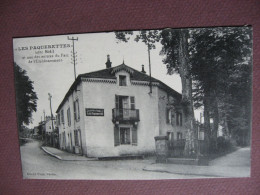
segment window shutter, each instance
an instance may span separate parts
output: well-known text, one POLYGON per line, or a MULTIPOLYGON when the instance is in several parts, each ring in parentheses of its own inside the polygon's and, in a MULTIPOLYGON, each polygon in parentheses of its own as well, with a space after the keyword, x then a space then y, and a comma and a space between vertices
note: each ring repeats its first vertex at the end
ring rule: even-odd
POLYGON ((130 97, 131 109, 134 110, 135 108, 135 97, 133 96, 130 97))
POLYGON ((57 117, 58 125, 60 125, 60 113, 58 113, 57 117))
POLYGON ((64 112, 65 111, 61 110, 61 119, 63 125, 64 123, 64 112))
POLYGON ((166 123, 169 123, 169 109, 166 108, 166 123))
POLYGON ((182 113, 180 113, 180 126, 182 126, 182 113))
POLYGON ((74 120, 77 120, 76 111, 76 101, 74 101, 73 104, 74 118, 74 120))
POLYGON ((179 114, 180 113, 176 112, 176 126, 179 126, 179 114))
POLYGON ((174 120, 174 112, 172 110, 171 115, 171 123, 173 126, 175 121, 174 120))
POLYGON ((132 129, 132 145, 137 145, 137 129, 138 128, 134 127, 132 129))
POLYGON ((125 132, 126 130, 126 142, 124 143, 129 144, 131 143, 130 138, 130 129, 126 129, 125 132))
POLYGON ((119 128, 115 126, 114 129, 114 146, 116 146, 120 145, 120 141, 119 132, 119 128))
POLYGON ((118 109, 119 109, 119 96, 117 95, 115 95, 115 108, 118 109))
POLYGON ((78 116, 78 121, 80 119, 79 106, 79 100, 77 100, 77 105, 78 103, 77 107, 78 105, 78 114, 77 112, 78 116))

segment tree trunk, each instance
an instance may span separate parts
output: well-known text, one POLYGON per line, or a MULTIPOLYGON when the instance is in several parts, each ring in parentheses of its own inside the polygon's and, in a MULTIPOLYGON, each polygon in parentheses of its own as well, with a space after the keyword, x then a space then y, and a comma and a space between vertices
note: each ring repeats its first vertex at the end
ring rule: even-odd
POLYGON ((189 63, 188 60, 188 30, 181 30, 180 29, 179 34, 180 39, 178 55, 179 53, 179 71, 181 79, 182 85, 182 104, 184 107, 183 111, 184 117, 184 126, 187 131, 186 132, 186 139, 184 153, 185 156, 191 156, 195 154, 195 140, 194 135, 195 135, 193 126, 194 122, 194 113, 193 109, 192 92, 192 82, 189 63))
POLYGON ((210 93, 208 89, 205 89, 204 94, 203 105, 204 103, 204 133, 205 137, 204 135, 205 149, 205 155, 208 155, 209 153, 209 146, 210 130, 210 109, 209 111, 210 105, 210 93))
POLYGON ((213 150, 216 151, 217 149, 217 137, 218 133, 219 119, 218 102, 215 90, 214 89, 213 100, 214 104, 213 105, 213 130, 211 135, 212 145, 211 145, 213 150))

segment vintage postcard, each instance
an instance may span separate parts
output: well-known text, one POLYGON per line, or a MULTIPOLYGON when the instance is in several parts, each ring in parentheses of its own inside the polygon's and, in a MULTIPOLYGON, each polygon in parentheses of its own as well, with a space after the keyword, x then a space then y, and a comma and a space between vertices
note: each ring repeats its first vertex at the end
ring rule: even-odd
POLYGON ((235 27, 194 28, 127 31, 13 38, 14 66, 17 115, 23 179, 74 179, 97 180, 136 180, 214 178, 233 177, 250 177, 251 164, 252 84, 252 27, 248 26, 235 27))

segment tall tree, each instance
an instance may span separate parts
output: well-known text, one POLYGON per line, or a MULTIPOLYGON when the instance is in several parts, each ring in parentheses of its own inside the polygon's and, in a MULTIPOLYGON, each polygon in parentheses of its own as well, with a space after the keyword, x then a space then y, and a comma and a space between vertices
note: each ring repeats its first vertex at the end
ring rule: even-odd
MULTIPOLYGON (((186 129, 188 129, 190 135, 186 143, 184 152, 186 156, 193 155, 195 150, 194 145, 194 134, 193 130, 194 116, 192 96, 192 84, 189 60, 188 47, 188 42, 189 32, 187 29, 181 30, 165 29, 161 31, 157 30, 143 30, 138 32, 135 37, 134 41, 141 41, 145 43, 148 47, 148 56, 150 51, 150 50, 155 48, 155 43, 160 41, 163 47, 160 55, 165 55, 164 63, 166 64, 169 74, 176 73, 180 74, 182 85, 182 103, 184 110, 184 125, 186 129)), ((116 32, 116 38, 122 41, 127 42, 134 33, 131 31, 127 31, 125 32, 116 32)), ((150 55, 148 59, 150 60, 150 55)))
POLYGON ((32 122, 32 113, 37 111, 37 100, 38 98, 36 92, 34 92, 33 81, 31 81, 27 75, 27 72, 21 68, 15 62, 14 64, 15 81, 16 99, 17 115, 19 132, 20 131, 22 131, 22 128, 21 128, 23 124, 27 125, 32 122))
POLYGON ((212 139, 211 142, 216 143, 219 122, 226 125, 226 129, 232 130, 235 127, 230 125, 230 122, 239 118, 239 126, 242 127, 243 116, 235 116, 235 113, 243 113, 243 110, 237 111, 236 106, 242 108, 241 103, 247 107, 245 110, 250 110, 250 103, 251 91, 250 83, 251 67, 251 50, 252 46, 251 39, 251 27, 219 27, 221 28, 203 29, 195 29, 191 30, 191 34, 189 52, 191 54, 190 59, 192 66, 192 75, 194 80, 196 80, 195 93, 196 106, 203 105, 204 109, 204 114, 205 128, 209 131, 212 139), (210 132, 210 118, 213 118, 213 130, 210 132), (242 92, 241 88, 248 93, 241 97, 242 92))
POLYGON ((182 103, 184 110, 184 120, 185 118, 184 125, 187 130, 188 130, 186 138, 184 153, 187 156, 193 155, 195 151, 195 144, 194 146, 195 138, 195 134, 193 126, 194 122, 194 115, 192 93, 192 84, 191 69, 191 65, 189 61, 188 43, 189 35, 189 29, 164 29, 162 32, 162 36, 161 43, 163 47, 160 54, 165 56, 163 61, 166 65, 169 74, 177 73, 181 76, 182 90, 182 103))

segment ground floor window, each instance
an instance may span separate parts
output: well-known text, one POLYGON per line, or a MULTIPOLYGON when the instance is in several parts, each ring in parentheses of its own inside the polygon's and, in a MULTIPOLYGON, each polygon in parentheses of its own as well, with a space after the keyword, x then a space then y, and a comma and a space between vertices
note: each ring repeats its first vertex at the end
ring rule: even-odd
POLYGON ((169 142, 169 146, 171 149, 174 145, 174 132, 167 132, 167 134, 169 142))
POLYGON ((177 140, 181 140, 182 138, 182 133, 178 132, 177 135, 177 140))
POLYGON ((64 148, 66 144, 66 139, 65 132, 62 133, 63 143, 64 148))
POLYGON ((137 145, 137 129, 134 127, 119 127, 115 126, 114 129, 114 139, 115 143, 114 144, 115 146, 122 145, 128 145, 132 144, 133 145, 137 145))

